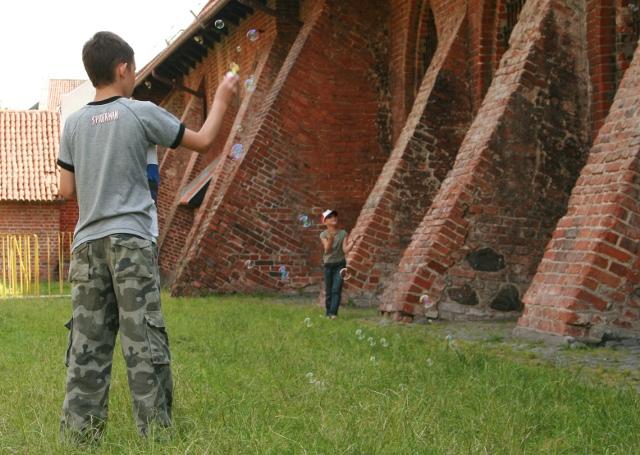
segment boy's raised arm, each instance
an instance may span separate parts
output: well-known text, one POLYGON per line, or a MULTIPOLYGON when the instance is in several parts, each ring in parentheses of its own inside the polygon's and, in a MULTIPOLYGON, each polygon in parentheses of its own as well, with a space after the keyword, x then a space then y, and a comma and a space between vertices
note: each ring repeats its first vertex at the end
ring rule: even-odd
POLYGON ((185 131, 180 145, 188 149, 201 153, 207 153, 214 141, 221 127, 224 116, 229 105, 233 97, 237 90, 238 76, 228 74, 224 78, 216 92, 211 110, 200 130, 198 131, 187 129, 185 131))

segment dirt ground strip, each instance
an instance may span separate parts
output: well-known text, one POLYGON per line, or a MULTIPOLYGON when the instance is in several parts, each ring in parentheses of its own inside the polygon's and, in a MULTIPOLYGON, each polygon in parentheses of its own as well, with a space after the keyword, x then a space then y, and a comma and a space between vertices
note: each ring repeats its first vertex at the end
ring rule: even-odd
MULTIPOLYGON (((515 321, 486 322, 482 321, 464 322, 428 321, 425 320, 405 326, 412 330, 426 330, 442 337, 444 343, 447 336, 451 335, 454 339, 482 345, 493 353, 517 360, 532 363, 542 362, 575 371, 587 381, 596 380, 603 381, 611 385, 633 387, 640 392, 640 339, 631 339, 616 341, 607 341, 600 346, 588 346, 568 338, 562 343, 553 343, 526 339, 514 335, 515 321)), ((398 324, 386 318, 377 318, 368 320, 381 325, 398 324)))

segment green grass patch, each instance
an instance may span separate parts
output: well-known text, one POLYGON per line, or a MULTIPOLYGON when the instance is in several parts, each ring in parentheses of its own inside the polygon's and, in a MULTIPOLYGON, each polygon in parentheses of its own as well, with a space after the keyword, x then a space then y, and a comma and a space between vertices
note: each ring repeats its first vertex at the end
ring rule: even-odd
MULTIPOLYGON (((491 339, 492 350, 483 343, 456 342, 456 349, 449 348, 440 326, 378 326, 373 310, 344 309, 336 322, 322 318, 320 309, 308 302, 260 297, 235 296, 197 299, 165 298, 163 305, 171 342, 175 386, 174 429, 170 440, 162 444, 141 440, 135 433, 123 362, 117 347, 112 381, 109 424, 101 445, 90 453, 299 454, 397 454, 640 453, 640 397, 633 389, 586 382, 570 371, 544 364, 535 366, 491 352, 501 340, 491 339), (365 336, 360 341, 355 333, 359 328, 365 336)), ((67 333, 63 326, 70 314, 69 300, 34 300, 0 301, 0 372, 0 453, 75 453, 58 442, 59 417, 64 391, 65 369, 62 363, 67 333)))

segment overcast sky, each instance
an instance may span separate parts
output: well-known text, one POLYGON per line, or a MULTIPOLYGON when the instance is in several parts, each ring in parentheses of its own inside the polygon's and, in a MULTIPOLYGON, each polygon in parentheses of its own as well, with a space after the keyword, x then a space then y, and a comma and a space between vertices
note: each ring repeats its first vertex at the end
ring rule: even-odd
POLYGON ((190 10, 198 13, 208 0, 27 0, 7 1, 1 0, 0 7, 0 107, 12 109, 27 109, 38 102, 49 79, 87 79, 81 60, 81 50, 84 43, 95 32, 101 30, 113 31, 125 39, 134 48, 138 69, 166 47, 165 39, 170 39, 194 20, 190 10))

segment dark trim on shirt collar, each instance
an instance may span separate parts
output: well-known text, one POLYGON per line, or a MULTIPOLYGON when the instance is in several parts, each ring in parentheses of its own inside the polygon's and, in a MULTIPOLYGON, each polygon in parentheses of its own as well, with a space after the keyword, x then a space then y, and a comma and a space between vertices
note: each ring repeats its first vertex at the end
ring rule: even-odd
POLYGON ((122 96, 114 96, 103 100, 97 101, 93 101, 86 104, 88 105, 102 105, 110 103, 120 98, 122 98, 122 96))

